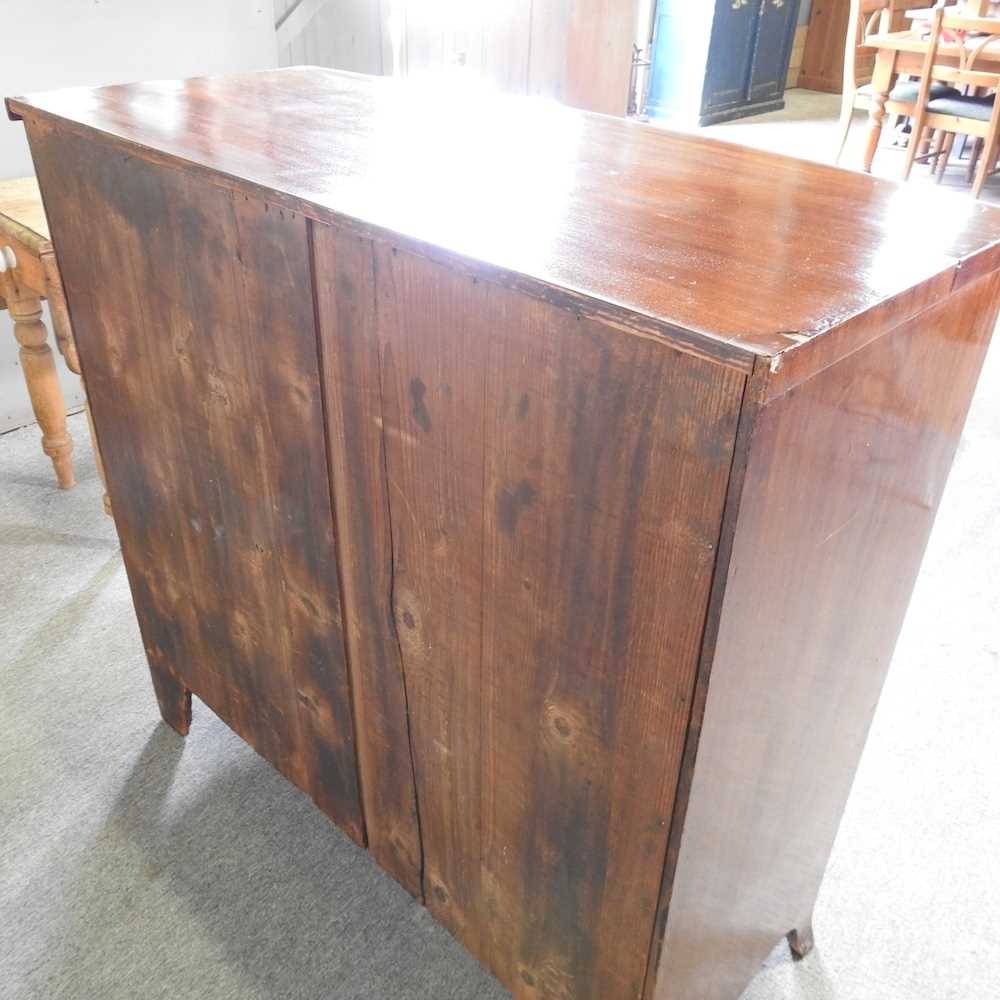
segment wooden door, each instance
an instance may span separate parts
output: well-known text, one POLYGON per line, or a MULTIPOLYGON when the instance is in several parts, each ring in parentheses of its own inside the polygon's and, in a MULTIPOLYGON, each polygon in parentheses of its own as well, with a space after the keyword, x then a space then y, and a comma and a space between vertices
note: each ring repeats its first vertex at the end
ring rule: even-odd
POLYGON ((760 0, 718 0, 712 28, 702 101, 702 113, 717 111, 746 101, 756 39, 760 0))
POLYGON ((790 58, 797 22, 799 3, 795 0, 762 0, 758 22, 758 28, 748 91, 749 103, 755 103, 779 99, 784 92, 790 58))

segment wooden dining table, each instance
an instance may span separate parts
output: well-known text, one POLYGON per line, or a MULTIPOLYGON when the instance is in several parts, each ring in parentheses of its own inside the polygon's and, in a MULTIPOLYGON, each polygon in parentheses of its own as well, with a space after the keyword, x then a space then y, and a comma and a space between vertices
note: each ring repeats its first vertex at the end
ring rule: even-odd
MULTIPOLYGON (((871 172, 872 163, 879 143, 886 114, 886 101, 899 75, 906 74, 920 75, 929 44, 920 25, 909 29, 875 34, 867 37, 866 46, 877 49, 872 81, 872 98, 870 106, 868 132, 864 153, 863 167, 866 172, 871 172)), ((942 42, 939 48, 937 62, 944 65, 959 66, 962 46, 976 44, 977 40, 966 40, 962 42, 942 42)), ((977 58, 976 68, 986 71, 1000 72, 1000 45, 985 48, 977 58)), ((919 14, 929 12, 912 12, 919 21, 919 14)))

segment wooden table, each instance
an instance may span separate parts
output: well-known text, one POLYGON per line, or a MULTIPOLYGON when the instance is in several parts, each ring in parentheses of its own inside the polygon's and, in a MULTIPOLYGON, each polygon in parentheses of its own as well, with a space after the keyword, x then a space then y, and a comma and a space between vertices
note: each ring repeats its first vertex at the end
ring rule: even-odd
MULTIPOLYGON (((14 334, 20 345, 19 355, 34 414, 42 433, 42 448, 53 462, 59 487, 67 490, 75 484, 72 460, 73 441, 67 428, 65 404, 45 326, 41 318, 41 300, 47 300, 59 350, 70 370, 82 378, 80 366, 60 275, 36 178, 28 177, 0 182, 0 307, 6 306, 14 322, 14 334)), ((103 469, 92 422, 89 403, 85 401, 97 468, 103 480, 103 469)), ((111 514, 110 499, 105 491, 104 509, 111 514)))
POLYGON ((997 7, 995 0, 965 0, 961 5, 961 12, 964 16, 975 17, 985 17, 990 16, 996 11, 997 7))
POLYGON ((782 935, 800 955, 811 947, 811 913, 995 321, 1000 289, 1000 211, 974 203, 942 220, 923 192, 856 173, 532 100, 440 91, 411 82, 306 67, 257 74, 68 91, 7 102, 28 128, 107 462, 108 481, 154 689, 165 721, 186 733, 194 692, 417 897, 522 1000, 734 1000, 782 935))
POLYGON ((14 323, 14 334, 20 346, 19 355, 35 418, 42 432, 42 448, 53 462, 59 487, 67 490, 75 484, 72 460, 73 441, 67 429, 65 404, 45 326, 41 318, 41 299, 48 299, 59 349, 71 370, 80 373, 58 269, 36 180, 32 177, 0 181, 0 307, 7 306, 14 323))
MULTIPOLYGON (((872 97, 869 114, 869 127, 863 162, 864 170, 870 173, 886 115, 885 104, 899 74, 921 75, 928 42, 917 29, 873 35, 866 40, 866 46, 878 49, 871 83, 872 97)), ((1000 73, 1000 46, 987 47, 977 59, 976 68, 1000 73)), ((942 42, 938 51, 938 62, 945 65, 958 66, 960 61, 959 44, 942 42)))

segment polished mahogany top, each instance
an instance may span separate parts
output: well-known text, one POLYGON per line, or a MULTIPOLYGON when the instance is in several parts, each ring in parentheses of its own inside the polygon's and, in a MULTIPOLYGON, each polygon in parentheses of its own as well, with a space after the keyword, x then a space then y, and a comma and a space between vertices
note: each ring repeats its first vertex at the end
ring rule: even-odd
POLYGON ((507 284, 626 319, 626 323, 694 343, 704 352, 739 365, 794 348, 931 278, 937 288, 950 289, 962 265, 979 274, 1000 266, 1000 211, 951 193, 909 188, 852 172, 615 118, 580 112, 545 101, 487 93, 459 79, 420 83, 313 68, 293 68, 245 75, 67 90, 7 101, 12 117, 55 118, 106 134, 161 161, 176 158, 212 171, 217 180, 322 220, 351 220, 363 229, 467 258, 507 284))

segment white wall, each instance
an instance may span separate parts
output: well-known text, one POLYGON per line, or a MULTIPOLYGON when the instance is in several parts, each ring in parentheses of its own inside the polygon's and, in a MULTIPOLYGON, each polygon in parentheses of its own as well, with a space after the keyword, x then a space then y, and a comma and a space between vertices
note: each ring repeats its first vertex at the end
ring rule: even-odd
MULTIPOLYGON (((17 95, 63 87, 217 74, 276 66, 273 0, 28 0, 0 0, 0 4, 17 8, 3 15, 3 38, 0 56, 0 96, 17 95)), ((0 432, 33 420, 21 376, 11 322, 6 311, 0 314, 0 432)), ((8 122, 5 115, 0 116, 0 179, 26 175, 33 171, 22 125, 8 122)), ((82 402, 77 380, 67 372, 60 358, 58 362, 69 406, 82 402)))

